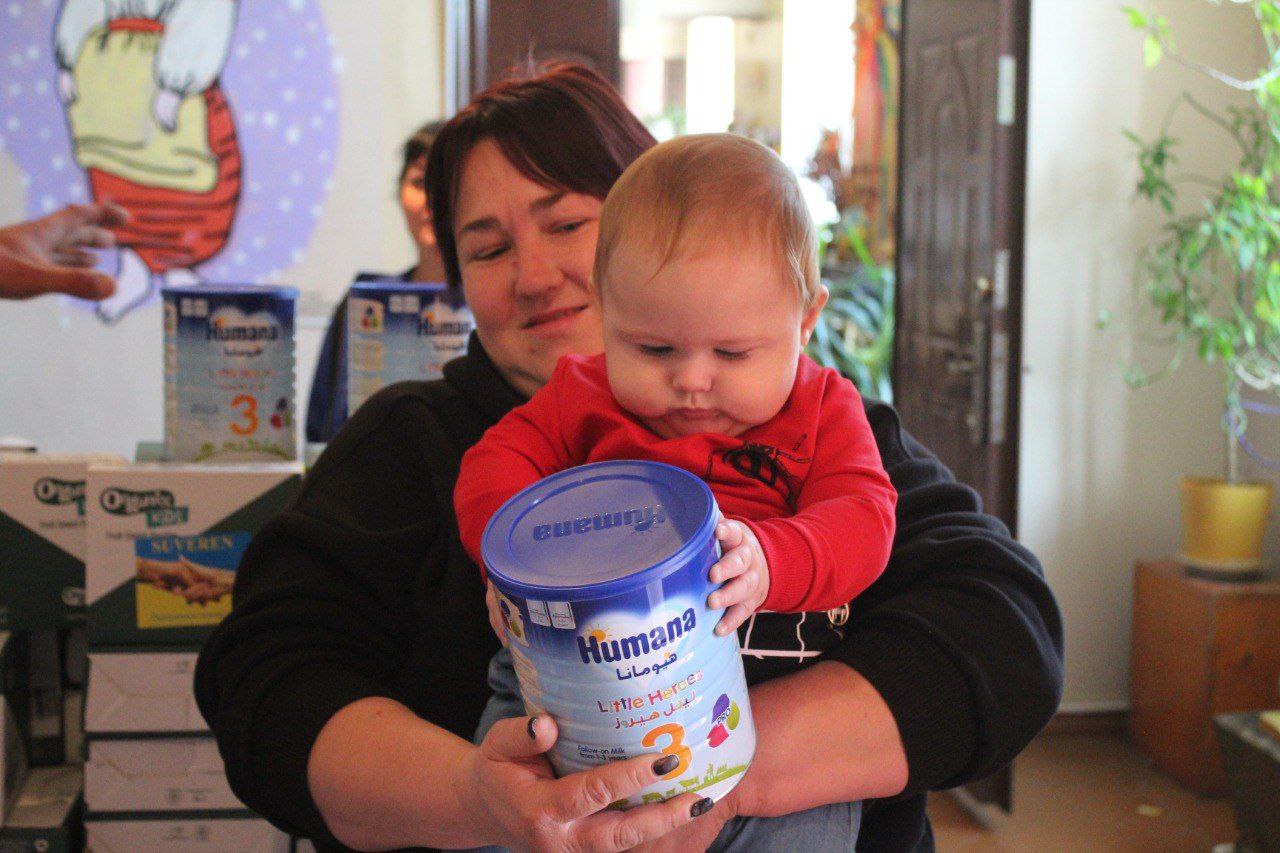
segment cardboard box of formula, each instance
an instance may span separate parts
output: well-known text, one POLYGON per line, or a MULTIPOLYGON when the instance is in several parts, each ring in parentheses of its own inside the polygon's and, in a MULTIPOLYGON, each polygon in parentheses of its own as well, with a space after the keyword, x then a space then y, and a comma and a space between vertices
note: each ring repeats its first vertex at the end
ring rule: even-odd
POLYGON ((131 816, 128 820, 89 813, 85 823, 86 849, 92 853, 244 853, 290 853, 290 837, 250 812, 236 812, 176 818, 162 814, 131 816))
POLYGON ((214 809, 241 810, 246 808, 230 790, 216 742, 212 737, 188 737, 158 738, 89 740, 85 772, 85 804, 91 812, 177 811, 214 809))
POLYGON ((172 734, 205 733, 208 728, 196 705, 193 689, 193 680, 197 651, 138 650, 89 653, 89 681, 85 706, 84 730, 87 736, 166 733, 172 734))
POLYGON ((235 570, 253 535, 293 499, 301 485, 301 463, 287 463, 246 466, 213 466, 150 463, 118 466, 91 466, 88 473, 86 585, 89 642, 94 645, 197 645, 230 610, 235 570))
POLYGON ((28 775, 0 833, 0 850, 11 853, 69 853, 81 850, 80 825, 82 775, 79 767, 67 766, 36 768, 28 775))
POLYGON ((0 454, 0 567, 0 628, 27 630, 57 628, 84 619, 85 502, 86 474, 90 463, 123 463, 119 457, 103 455, 0 454))
POLYGON ((66 759, 64 749, 64 695, 63 660, 61 656, 62 631, 41 630, 19 633, 25 645, 26 657, 22 688, 27 697, 26 711, 23 718, 29 762, 32 766, 51 766, 63 764, 66 759))

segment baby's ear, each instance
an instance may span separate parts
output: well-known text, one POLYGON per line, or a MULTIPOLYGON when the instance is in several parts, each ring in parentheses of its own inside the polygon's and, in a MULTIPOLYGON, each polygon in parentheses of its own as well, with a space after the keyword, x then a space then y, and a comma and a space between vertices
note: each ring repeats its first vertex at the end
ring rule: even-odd
POLYGON ((807 345, 817 322, 819 316, 829 298, 829 289, 824 285, 820 284, 810 305, 806 310, 802 318, 802 344, 807 345))

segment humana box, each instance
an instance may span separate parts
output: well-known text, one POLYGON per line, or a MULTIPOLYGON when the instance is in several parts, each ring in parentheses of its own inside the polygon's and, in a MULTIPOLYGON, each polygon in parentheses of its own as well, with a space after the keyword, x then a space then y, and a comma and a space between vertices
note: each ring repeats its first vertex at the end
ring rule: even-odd
POLYGON ((300 487, 302 468, 300 462, 246 466, 210 466, 149 463, 90 467, 86 494, 88 529, 86 579, 89 642, 94 645, 146 644, 197 645, 231 609, 233 581, 241 556, 255 532, 289 503, 300 487))
POLYGON ((244 853, 289 853, 291 838, 251 812, 221 813, 214 813, 178 818, 162 814, 131 816, 127 819, 90 814, 85 822, 87 850, 93 853, 244 853))
POLYGON ((85 731, 87 735, 168 733, 179 734, 208 732, 207 726, 196 705, 192 683, 197 655, 194 651, 146 651, 91 652, 89 656, 89 681, 85 712, 85 731))
POLYGON ((28 630, 60 627, 84 619, 85 499, 87 466, 96 463, 122 463, 123 458, 106 455, 53 455, 0 453, 0 578, 0 628, 28 630))
POLYGON ((7 853, 70 853, 81 849, 79 819, 81 804, 82 775, 79 766, 56 766, 34 769, 28 776, 0 832, 0 849, 7 853))
POLYGON ((91 812, 175 811, 206 809, 245 809, 229 787, 216 742, 212 737, 153 738, 144 739, 96 739, 89 742, 85 773, 85 801, 91 812))

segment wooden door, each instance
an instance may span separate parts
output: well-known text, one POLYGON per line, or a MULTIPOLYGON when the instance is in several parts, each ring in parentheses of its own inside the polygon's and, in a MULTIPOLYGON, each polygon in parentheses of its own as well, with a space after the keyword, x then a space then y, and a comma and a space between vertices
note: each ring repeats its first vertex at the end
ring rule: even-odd
MULTIPOLYGON (((905 0, 898 264, 899 281, 894 372, 895 401, 907 429, 931 449, 965 482, 981 493, 986 509, 1016 529, 1017 431, 1025 139, 1027 0, 905 0)), ((974 797, 1011 808, 1011 777, 1007 770, 969 788, 974 797)))
POLYGON ((451 113, 466 105, 474 93, 532 60, 534 63, 554 59, 572 60, 592 67, 617 86, 620 79, 620 0, 558 0, 550 3, 543 0, 446 0, 447 57, 446 62, 451 113))

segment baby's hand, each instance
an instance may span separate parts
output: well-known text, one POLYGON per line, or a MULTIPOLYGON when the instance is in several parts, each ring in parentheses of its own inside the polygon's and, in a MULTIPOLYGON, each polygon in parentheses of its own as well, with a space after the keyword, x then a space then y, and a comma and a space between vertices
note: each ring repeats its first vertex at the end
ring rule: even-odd
POLYGON ((710 569, 710 581, 725 584, 709 596, 707 604, 710 609, 728 608, 715 629, 717 636, 726 636, 740 625, 763 604, 770 586, 768 566, 759 541, 749 527, 741 522, 721 519, 714 533, 721 544, 722 558, 710 569))
POLYGON ((504 646, 508 645, 507 641, 504 620, 494 587, 491 582, 486 582, 486 602, 491 626, 504 646))

